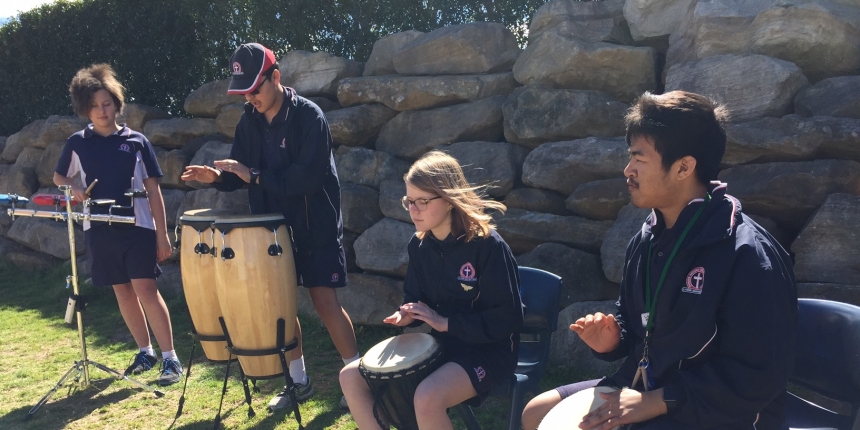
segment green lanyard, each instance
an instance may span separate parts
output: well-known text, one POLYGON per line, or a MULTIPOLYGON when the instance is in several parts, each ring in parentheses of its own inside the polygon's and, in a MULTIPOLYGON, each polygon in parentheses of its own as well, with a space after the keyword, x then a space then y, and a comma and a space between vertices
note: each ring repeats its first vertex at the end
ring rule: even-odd
POLYGON ((708 192, 704 202, 684 229, 677 241, 673 249, 664 266, 655 291, 653 300, 651 294, 651 269, 653 249, 653 241, 649 243, 649 250, 646 271, 646 278, 645 282, 646 286, 646 308, 648 312, 648 317, 646 327, 646 335, 645 339, 646 351, 651 332, 654 322, 654 314, 656 307, 657 298, 659 295, 669 268, 677 252, 692 227, 701 215, 706 205, 712 199, 708 192))

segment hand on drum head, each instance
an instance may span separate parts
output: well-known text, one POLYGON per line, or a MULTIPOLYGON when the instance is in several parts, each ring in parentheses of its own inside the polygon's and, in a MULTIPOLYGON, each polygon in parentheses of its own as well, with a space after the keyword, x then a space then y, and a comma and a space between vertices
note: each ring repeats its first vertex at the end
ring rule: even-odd
POLYGON ((208 166, 191 165, 187 166, 180 179, 183 181, 196 181, 204 183, 211 183, 216 181, 219 175, 215 169, 208 166))
POLYGON ((401 306, 401 311, 404 311, 410 315, 413 319, 423 321, 439 332, 448 332, 448 318, 442 316, 421 301, 414 303, 408 303, 401 306))
POLYGON ((666 406, 662 399, 662 389, 645 392, 624 388, 625 389, 607 393, 597 394, 607 402, 585 416, 579 428, 586 430, 609 430, 625 424, 637 423, 649 420, 663 414, 667 413, 666 406))
POLYGON ((406 326, 415 321, 410 314, 402 310, 398 310, 390 316, 383 319, 383 323, 392 324, 396 326, 406 326))
POLYGON ((605 315, 599 312, 594 314, 590 314, 584 317, 580 318, 570 325, 570 330, 575 331, 587 345, 598 353, 603 353, 612 351, 616 349, 620 342, 620 328, 613 314, 605 315))

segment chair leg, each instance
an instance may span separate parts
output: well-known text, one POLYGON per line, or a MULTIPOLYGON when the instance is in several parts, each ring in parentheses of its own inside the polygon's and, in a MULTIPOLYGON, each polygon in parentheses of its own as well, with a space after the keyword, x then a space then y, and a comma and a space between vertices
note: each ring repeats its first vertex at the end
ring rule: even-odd
POLYGON ((457 406, 458 411, 466 426, 467 430, 482 430, 477 420, 471 407, 462 403, 457 406))
POLYGON ((524 406, 523 401, 525 393, 525 382, 528 381, 528 376, 517 374, 516 377, 516 381, 513 385, 511 392, 511 405, 510 410, 508 430, 521 430, 521 418, 524 406))

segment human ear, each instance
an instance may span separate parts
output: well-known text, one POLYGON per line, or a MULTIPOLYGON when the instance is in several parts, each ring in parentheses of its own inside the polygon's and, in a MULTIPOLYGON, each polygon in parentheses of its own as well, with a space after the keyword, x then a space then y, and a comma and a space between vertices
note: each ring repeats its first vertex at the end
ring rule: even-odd
POLYGON ((677 179, 682 180, 686 179, 694 173, 697 164, 697 160, 693 157, 688 155, 683 157, 675 162, 674 170, 676 174, 677 179))

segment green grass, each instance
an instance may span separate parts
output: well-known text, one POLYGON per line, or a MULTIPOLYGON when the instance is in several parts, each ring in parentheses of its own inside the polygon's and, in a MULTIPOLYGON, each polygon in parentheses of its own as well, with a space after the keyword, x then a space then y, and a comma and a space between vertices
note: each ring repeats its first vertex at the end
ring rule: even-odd
MULTIPOLYGON (((117 380, 93 366, 89 366, 91 385, 83 390, 76 389, 71 377, 29 421, 23 421, 31 407, 52 388, 80 356, 80 344, 76 326, 67 324, 62 320, 69 291, 65 289, 65 269, 26 274, 7 264, 0 264, 0 411, 0 429, 161 429, 211 429, 218 409, 225 365, 206 362, 198 345, 188 381, 183 414, 174 419, 183 383, 160 389, 166 394, 159 398, 123 380, 117 380)), ((355 429, 356 425, 349 414, 339 409, 340 391, 336 374, 343 365, 324 327, 313 318, 304 316, 302 323, 306 364, 317 394, 299 408, 306 429, 355 429)), ((90 299, 84 315, 85 335, 89 359, 120 371, 126 367, 136 348, 119 312, 112 291, 83 286, 82 293, 90 299)), ((282 410, 272 414, 265 409, 269 398, 283 386, 283 379, 256 382, 259 392, 252 392, 252 405, 257 415, 249 419, 242 386, 234 363, 221 414, 224 429, 298 429, 293 416, 282 410)), ((167 296, 166 300, 171 311, 177 352, 186 367, 192 341, 183 297, 167 296)), ((509 400, 490 398, 476 413, 484 429, 505 429, 509 400)), ((356 331, 360 351, 365 351, 380 340, 399 333, 395 328, 357 326, 356 331)), ((541 385, 546 389, 581 378, 567 371, 550 368, 541 385)), ((159 372, 151 371, 139 376, 141 382, 154 385, 159 372)), ((456 428, 464 428, 456 413, 452 413, 456 428)))

